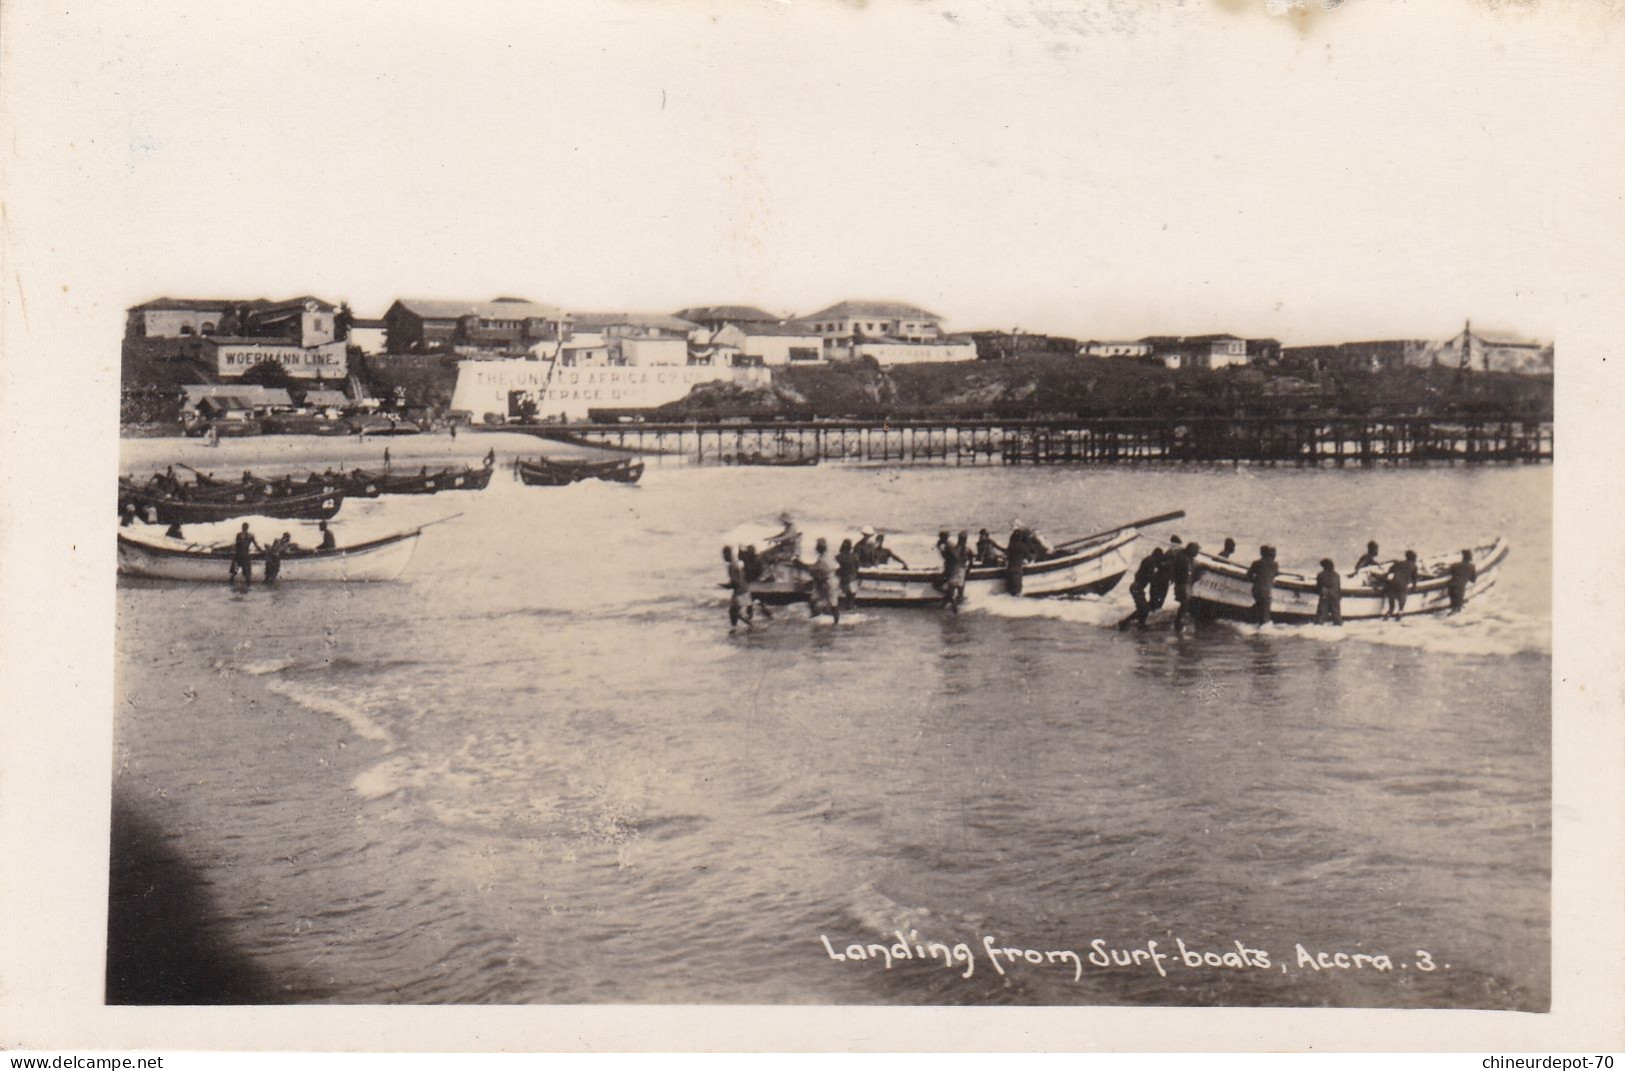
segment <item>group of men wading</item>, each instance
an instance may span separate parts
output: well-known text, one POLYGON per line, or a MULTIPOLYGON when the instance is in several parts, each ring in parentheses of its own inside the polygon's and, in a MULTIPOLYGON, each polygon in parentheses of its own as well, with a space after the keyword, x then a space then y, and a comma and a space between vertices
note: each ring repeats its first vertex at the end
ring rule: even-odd
MULTIPOLYGON (((263 581, 267 584, 274 584, 278 579, 283 557, 311 552, 294 544, 290 533, 286 532, 266 545, 261 545, 251 531, 249 522, 243 522, 233 541, 231 559, 227 582, 236 583, 240 575, 243 586, 253 583, 253 551, 260 550, 264 564, 263 581)), ((318 551, 336 550, 336 540, 326 521, 318 522, 322 536, 318 551)), ((172 535, 179 537, 179 526, 172 526, 172 535)))
MULTIPOLYGON (((1178 633, 1184 630, 1192 586, 1204 571, 1198 560, 1200 544, 1185 544, 1174 535, 1171 548, 1156 547, 1139 563, 1129 590, 1137 608, 1117 625, 1124 631, 1132 624, 1146 631, 1149 614, 1163 606, 1171 585, 1177 606, 1173 629, 1178 633)), ((1371 575, 1371 583, 1384 597, 1383 619, 1402 617, 1410 594, 1422 578, 1417 552, 1408 549, 1401 558, 1383 562, 1377 542, 1371 541, 1348 577, 1387 566, 1387 572, 1371 575)), ((1264 544, 1244 575, 1250 583, 1256 625, 1271 624, 1275 586, 1280 573, 1276 548, 1264 544)), ((1342 626, 1342 578, 1331 558, 1324 558, 1315 579, 1317 602, 1314 623, 1342 626)), ((1478 574, 1471 550, 1462 550, 1460 560, 1448 566, 1447 596, 1451 615, 1460 612, 1465 605, 1467 593, 1478 574)), ((1218 558, 1227 562, 1237 548, 1234 540, 1227 538, 1218 558)))
MULTIPOLYGON (((774 564, 783 564, 805 572, 810 581, 809 606, 811 616, 829 615, 838 623, 841 611, 856 606, 859 569, 884 567, 892 562, 907 570, 907 562, 885 545, 885 536, 864 525, 857 540, 845 539, 832 557, 827 539, 816 539, 814 560, 809 564, 801 562, 801 534, 788 512, 779 516, 782 529, 767 539, 766 549, 759 554, 754 544, 737 549, 726 545, 721 553, 728 570, 730 628, 753 624, 757 611, 770 618, 771 612, 754 588, 774 564)), ((946 529, 940 532, 935 547, 942 561, 942 573, 933 584, 942 594, 942 605, 956 613, 964 600, 965 584, 971 567, 1004 567, 1008 593, 1021 595, 1024 566, 1052 552, 1043 537, 1018 519, 1005 545, 998 544, 984 527, 972 549, 968 530, 959 532, 956 540, 946 529)))

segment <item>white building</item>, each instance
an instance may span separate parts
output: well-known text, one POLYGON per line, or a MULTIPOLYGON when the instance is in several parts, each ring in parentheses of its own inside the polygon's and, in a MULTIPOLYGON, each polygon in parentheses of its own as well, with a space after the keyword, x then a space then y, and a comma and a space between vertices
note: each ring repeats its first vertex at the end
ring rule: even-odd
POLYGON ((1151 356, 1153 350, 1150 342, 1143 340, 1134 341, 1091 341, 1080 344, 1078 350, 1079 357, 1122 357, 1135 358, 1151 356))
POLYGON ((809 329, 822 340, 826 356, 832 359, 871 357, 884 364, 937 362, 976 360, 975 344, 968 339, 946 336, 941 327, 941 317, 917 306, 899 302, 848 300, 792 321, 809 329))
POLYGON ((1209 370, 1249 363, 1247 340, 1230 334, 1215 334, 1196 336, 1150 336, 1139 341, 1150 346, 1151 354, 1161 359, 1167 368, 1178 370, 1200 369, 1209 370))
POLYGON ((693 363, 704 363, 707 352, 715 350, 717 355, 710 360, 721 359, 724 364, 741 367, 803 365, 824 363, 826 359, 821 339, 805 326, 792 323, 755 323, 727 324, 713 331, 702 329, 691 338, 691 353, 699 358, 693 363))

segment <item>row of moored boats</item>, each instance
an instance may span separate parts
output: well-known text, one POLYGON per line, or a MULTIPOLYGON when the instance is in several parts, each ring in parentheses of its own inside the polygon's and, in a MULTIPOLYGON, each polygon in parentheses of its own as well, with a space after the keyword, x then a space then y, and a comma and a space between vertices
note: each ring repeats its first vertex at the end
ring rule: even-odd
MULTIPOLYGON (((197 541, 187 535, 186 528, 215 525, 245 517, 325 522, 337 515, 346 499, 482 490, 488 486, 496 467, 494 452, 479 466, 361 469, 264 478, 245 471, 240 479, 226 481, 193 469, 191 479, 179 477, 172 468, 142 481, 123 476, 119 479, 119 568, 124 574, 160 579, 217 581, 227 577, 235 552, 230 528, 197 541), (167 526, 163 535, 155 534, 154 526, 167 526)), ((278 554, 279 580, 369 581, 395 579, 406 569, 421 527, 343 546, 287 547, 278 554)), ((514 461, 514 478, 529 486, 563 486, 588 480, 630 484, 641 479, 643 462, 622 456, 601 461, 537 458, 514 461)), ((260 547, 249 554, 250 562, 263 567, 268 551, 260 547)))

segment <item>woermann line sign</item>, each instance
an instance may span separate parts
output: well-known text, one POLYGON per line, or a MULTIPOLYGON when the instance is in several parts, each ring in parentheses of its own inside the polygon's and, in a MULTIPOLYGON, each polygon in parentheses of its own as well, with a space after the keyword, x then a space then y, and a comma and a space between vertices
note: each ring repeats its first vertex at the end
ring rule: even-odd
POLYGON ((215 352, 215 368, 222 377, 241 376, 254 366, 267 361, 278 364, 291 376, 306 378, 343 379, 347 374, 346 343, 339 341, 305 348, 289 343, 228 342, 204 339, 215 352))
POLYGON ((509 414, 509 399, 517 391, 537 402, 537 416, 581 420, 594 408, 651 408, 683 398, 695 384, 719 380, 767 380, 764 369, 737 369, 726 367, 680 366, 554 367, 554 362, 518 359, 492 361, 470 360, 461 362, 451 407, 471 412, 477 422, 487 413, 509 414))

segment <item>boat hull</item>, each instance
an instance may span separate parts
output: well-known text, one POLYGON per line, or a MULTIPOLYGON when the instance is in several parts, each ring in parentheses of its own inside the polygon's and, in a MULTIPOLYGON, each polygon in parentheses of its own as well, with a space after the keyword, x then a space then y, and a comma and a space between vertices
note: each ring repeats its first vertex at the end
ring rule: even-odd
POLYGON ((644 471, 643 461, 634 459, 618 459, 604 462, 566 462, 518 460, 515 464, 521 482, 528 486, 563 486, 591 479, 623 483, 637 483, 644 471))
POLYGON ((240 516, 253 515, 285 519, 329 519, 338 513, 345 497, 342 491, 333 490, 283 496, 257 497, 245 495, 242 500, 184 500, 172 498, 154 498, 144 507, 157 523, 199 524, 225 520, 240 516))
MULTIPOLYGON (((1127 549, 1138 537, 1138 531, 1128 529, 1051 559, 1030 563, 1023 569, 1021 598, 1036 598, 1107 594, 1119 583, 1131 564, 1127 549)), ((854 589, 856 605, 870 607, 942 606, 941 570, 881 568, 861 568, 854 589)), ((780 605, 808 600, 812 586, 804 570, 781 564, 766 579, 752 585, 752 595, 769 604, 780 605)), ((998 567, 972 567, 965 582, 966 601, 1008 595, 1009 588, 1006 568, 998 567)))
MULTIPOLYGON (((283 557, 277 583, 293 581, 363 582, 396 580, 409 565, 420 532, 413 531, 330 551, 315 551, 283 557)), ((202 548, 168 540, 150 540, 119 533, 118 560, 121 575, 179 581, 218 583, 229 579, 231 552, 227 547, 202 548)), ((264 554, 257 552, 251 555, 256 578, 263 578, 264 554)))
MULTIPOLYGON (((1202 571, 1191 588, 1191 610, 1199 619, 1257 622, 1251 585, 1243 565, 1203 554, 1198 558, 1202 571)), ((1320 599, 1311 578, 1282 575, 1272 589, 1271 622, 1286 624, 1314 623, 1320 599)), ((1400 616, 1407 617, 1444 614, 1449 611, 1448 577, 1427 575, 1456 558, 1453 554, 1421 561, 1422 580, 1410 592, 1400 616)), ((1343 622, 1383 619, 1386 599, 1380 588, 1372 585, 1379 571, 1371 570, 1354 579, 1344 577, 1340 608, 1343 622)), ((1493 589, 1510 549, 1503 539, 1472 548, 1479 575, 1466 591, 1467 604, 1493 589)))
POLYGON ((488 468, 466 468, 462 469, 447 469, 432 473, 376 477, 381 495, 408 495, 433 494, 445 491, 464 490, 481 490, 489 484, 492 470, 488 468))

